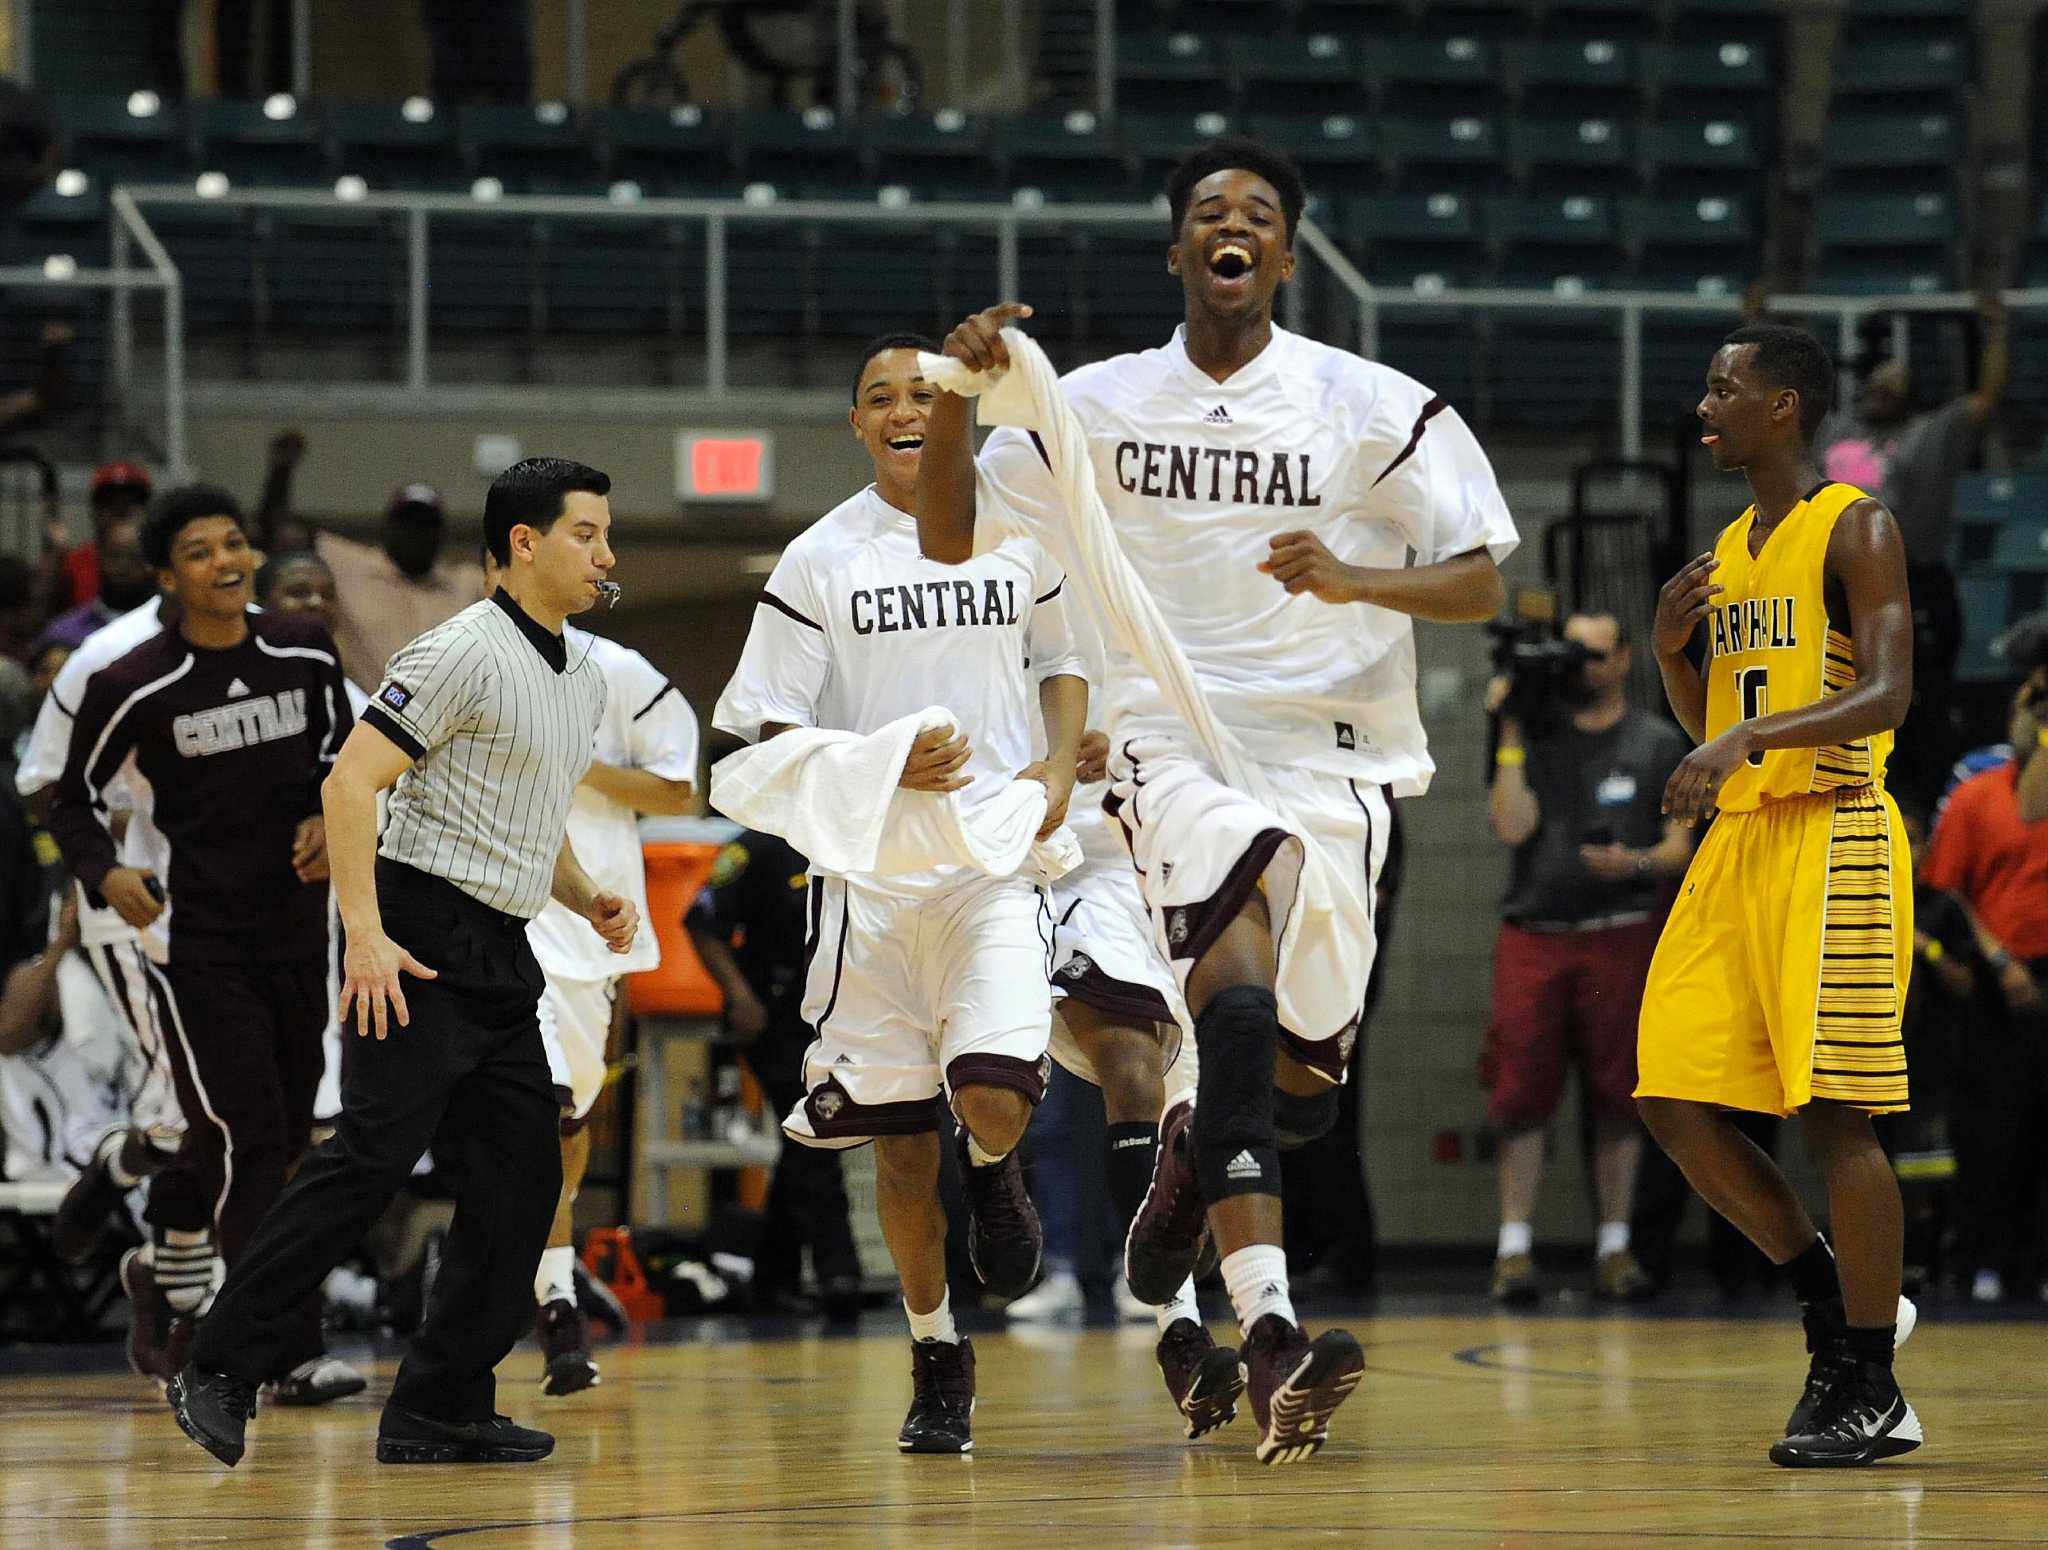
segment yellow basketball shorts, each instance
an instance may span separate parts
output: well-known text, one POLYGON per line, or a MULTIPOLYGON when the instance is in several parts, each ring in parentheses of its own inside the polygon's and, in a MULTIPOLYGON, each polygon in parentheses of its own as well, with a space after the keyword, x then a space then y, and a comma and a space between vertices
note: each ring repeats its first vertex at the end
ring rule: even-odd
POLYGON ((1637 1096, 1667 1097, 1784 1116, 1822 1098, 1880 1114, 1909 1107, 1901 1022, 1913 944, 1911 860, 1897 808, 1881 789, 1859 786, 1767 803, 1756 811, 1722 814, 1712 823, 1693 860, 1659 940, 1648 975, 1639 1023, 1637 1096))

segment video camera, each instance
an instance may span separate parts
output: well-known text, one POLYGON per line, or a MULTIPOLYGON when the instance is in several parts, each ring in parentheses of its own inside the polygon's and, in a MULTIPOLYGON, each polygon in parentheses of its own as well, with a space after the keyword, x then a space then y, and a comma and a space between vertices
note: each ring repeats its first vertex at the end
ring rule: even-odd
POLYGON ((1552 620, 1525 617, 1486 625, 1492 640, 1490 655, 1494 674, 1507 678, 1510 688, 1499 713, 1516 718, 1528 737, 1540 737, 1557 723, 1569 699, 1564 690, 1597 654, 1579 642, 1559 637, 1552 620))

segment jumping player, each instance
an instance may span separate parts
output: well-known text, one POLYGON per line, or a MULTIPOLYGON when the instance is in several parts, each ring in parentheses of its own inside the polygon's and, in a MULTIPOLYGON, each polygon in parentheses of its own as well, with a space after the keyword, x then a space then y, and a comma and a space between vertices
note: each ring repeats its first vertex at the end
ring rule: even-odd
MULTIPOLYGON (((1046 1086, 1050 1009, 1047 906, 1037 884, 950 865, 915 874, 813 877, 811 969, 801 1013, 817 1034, 805 1060, 806 1098, 784 1120, 785 1133, 800 1144, 843 1148, 876 1142, 878 1216, 900 1279, 912 1333, 914 1398, 897 1443, 907 1453, 971 1451, 974 1352, 955 1327, 945 1275, 938 1132, 947 1100, 963 1128, 959 1143, 975 1267, 991 1291, 1015 1297, 1033 1282, 1042 1240, 1014 1150, 1046 1086)), ((961 569, 924 559, 910 508, 933 391, 917 373, 917 336, 889 335, 869 346, 855 379, 850 424, 872 461, 876 481, 801 534, 785 551, 764 590, 739 667, 718 703, 713 724, 751 742, 804 726, 867 733, 935 704, 953 712, 956 729, 924 732, 912 746, 898 784, 910 790, 991 792, 1018 778, 1046 784, 1048 834, 1066 812, 1086 715, 1087 682, 1068 633, 1061 575, 1038 544, 1018 540, 961 569), (1041 716, 1046 759, 1032 762, 1041 716)))
MULTIPOLYGON (((1433 770, 1417 711, 1411 618, 1475 622, 1498 610, 1504 589, 1496 566, 1517 538, 1488 461, 1459 416, 1427 388, 1391 369, 1276 328, 1272 300, 1293 269, 1292 238, 1305 195, 1295 166, 1255 143, 1232 138, 1196 150, 1168 178, 1173 240, 1163 256, 1185 291, 1186 322, 1163 347, 1083 367, 1062 381, 1067 401, 1087 431, 1096 483, 1124 553, 1160 609, 1215 711, 1279 795, 1279 811, 1228 787, 1151 680, 1114 641, 1106 673, 1112 812, 1130 848, 1156 936, 1192 1011, 1200 1065, 1196 1108, 1166 1115, 1152 1186, 1127 1238, 1127 1277, 1140 1299, 1166 1302, 1194 1265, 1205 1209, 1245 1339, 1243 1358, 1263 1462, 1288 1462, 1312 1455, 1363 1369, 1357 1341, 1339 1329, 1311 1341, 1294 1320, 1281 1241, 1279 1150, 1329 1130, 1375 956, 1371 896, 1388 837, 1388 796, 1422 793, 1433 770), (1294 890, 1307 843, 1321 847, 1347 895, 1314 933, 1293 930, 1294 890)), ((1002 506, 1035 533, 1059 533, 1063 499, 1031 438, 1007 429, 991 436, 974 476, 963 401, 948 394, 934 407, 917 503, 926 554, 958 564, 975 552, 977 498, 1002 506)), ((945 352, 982 371, 1008 363, 999 328, 1030 309, 1005 305, 967 319, 947 338, 945 352)))
POLYGON ((1901 1019, 1913 945, 1911 864, 1899 812, 1883 787, 1887 758, 1911 697, 1912 630, 1903 545, 1892 514, 1861 490, 1821 475, 1811 442, 1832 400, 1835 369, 1818 341, 1798 328, 1758 324, 1732 332, 1713 358, 1698 413, 1715 467, 1745 473, 1754 503, 1662 588, 1652 640, 1673 712, 1698 744, 1667 783, 1665 812, 1689 825, 1719 813, 1692 862, 1653 959, 1641 1009, 1637 1098, 1647 1126, 1701 1196, 1787 1271, 1802 1305, 1812 1362, 1806 1388, 1770 1458, 1784 1467, 1864 1465, 1920 1446, 1921 1424, 1892 1377, 1892 1355, 1913 1310, 1900 1296, 1904 1228, 1899 1188, 1870 1120, 1909 1104, 1901 1019), (1827 1191, 1839 1263, 1780 1170, 1726 1116, 1729 1109, 1799 1117, 1827 1191), (1700 625, 1708 626, 1705 676, 1684 655, 1700 625))

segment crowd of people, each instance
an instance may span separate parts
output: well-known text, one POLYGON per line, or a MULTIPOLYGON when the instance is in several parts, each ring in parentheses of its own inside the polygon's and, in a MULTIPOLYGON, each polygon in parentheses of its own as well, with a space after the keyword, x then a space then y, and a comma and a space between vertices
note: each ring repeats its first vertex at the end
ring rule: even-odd
MULTIPOLYGON (((1071 1308, 1090 1240, 1124 1240, 1110 1296, 1157 1321, 1163 1385, 1189 1438, 1226 1426, 1247 1401, 1262 1463, 1311 1457, 1364 1369, 1352 1334, 1304 1329, 1291 1296, 1306 1250, 1355 1265, 1366 1204, 1356 1155, 1357 1071, 1398 848, 1393 799, 1421 797, 1434 770, 1416 705, 1412 619, 1468 625, 1496 614, 1516 530, 1477 438, 1429 388, 1272 324, 1305 191, 1290 162, 1230 139, 1190 155, 1168 184, 1187 322, 1165 346, 1054 378, 1010 303, 967 317, 943 343, 890 334, 863 353, 847 420, 875 478, 784 550, 711 723, 747 746, 720 764, 712 804, 748 827, 688 924, 785 1120, 766 1281, 793 1287, 801 1245, 828 1306, 858 1298, 837 1150, 874 1144, 879 1217, 911 1334, 912 1402, 896 1445, 913 1454, 971 1450, 975 1355, 954 1317, 945 1180, 958 1185, 973 1293, 1071 1308), (1099 1163, 1108 1219, 1041 1222, 1022 1146, 1055 1066, 1099 1095, 1101 1123, 1051 1128, 1059 1161, 1099 1163), (1195 1284, 1215 1269, 1242 1335, 1222 1344, 1202 1321, 1195 1284), (966 403, 992 384, 1000 428, 976 457, 966 403)), ((158 490, 126 463, 95 476, 92 541, 47 559, 48 617, 20 649, 46 687, 18 760, 2 1077, 93 1098, 43 1125, 35 1166, 75 1177, 56 1227, 64 1252, 85 1254, 140 1190, 148 1237, 122 1260, 137 1370, 164 1381, 180 1426, 226 1464, 241 1458, 259 1387, 281 1404, 324 1404, 365 1384, 323 1348, 320 1286, 386 1220, 430 1150, 454 1200, 435 1283, 380 1425, 380 1460, 539 1459, 553 1439, 495 1414, 492 1370, 524 1328, 538 1331, 551 1394, 599 1381, 568 1231, 621 974, 651 961, 635 817, 692 805, 699 757, 691 707, 646 659, 567 622, 611 590, 609 478, 555 458, 514 464, 487 498, 481 567, 451 554, 436 493, 403 486, 373 546, 315 531, 290 509, 302 439, 284 434, 254 513, 212 485, 158 490)), ((1923 1155, 1944 1098, 1974 1286, 2019 1273, 2011 1215, 2039 1179, 2048 663, 2033 665, 2012 709, 2011 744, 1948 793, 1915 887, 1885 772, 1913 683, 1909 523, 1860 487, 1906 477, 1869 401, 1856 481, 1827 461, 1833 364, 1801 329, 1741 328, 1715 354, 1698 412, 1716 466, 1747 475, 1753 506, 1665 586, 1646 642, 1605 614, 1565 622, 1578 661, 1549 705, 1501 683, 1489 819, 1513 855, 1481 1070, 1499 1149, 1498 1299, 1537 1298, 1532 1222, 1549 1126, 1575 1064, 1585 1085, 1598 1295, 1635 1300, 1657 1284, 1635 1249, 1645 1126, 1674 1170, 1793 1285, 1814 1360, 1772 1460, 1788 1467, 1872 1463, 1922 1442, 1890 1368, 1917 1315, 1900 1293, 1906 1229, 1890 1156, 1923 1155), (1829 1242, 1739 1112, 1799 1119, 1834 1206, 1829 1242), (1654 654, 1679 728, 1627 703, 1631 651, 1654 654)))

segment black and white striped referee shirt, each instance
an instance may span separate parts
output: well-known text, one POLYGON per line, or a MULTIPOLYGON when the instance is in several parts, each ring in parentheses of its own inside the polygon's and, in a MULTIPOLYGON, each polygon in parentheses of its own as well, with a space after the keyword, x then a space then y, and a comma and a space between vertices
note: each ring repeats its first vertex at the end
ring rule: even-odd
POLYGON ((540 626, 502 589, 417 638, 394 654, 363 718, 415 759, 391 792, 378 854, 452 883, 486 906, 530 921, 547 903, 575 789, 589 766, 606 695, 605 677, 588 659, 571 662, 563 639, 540 626))

